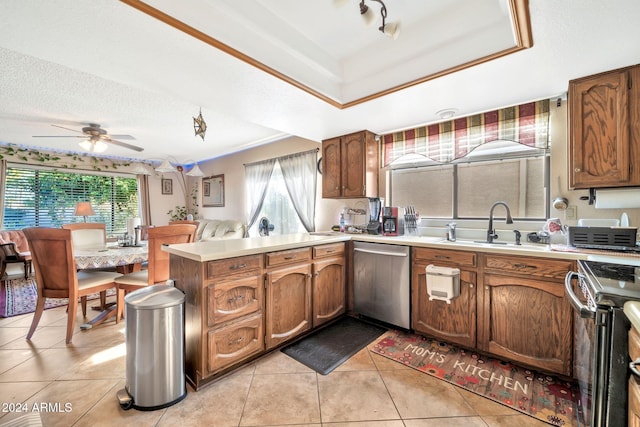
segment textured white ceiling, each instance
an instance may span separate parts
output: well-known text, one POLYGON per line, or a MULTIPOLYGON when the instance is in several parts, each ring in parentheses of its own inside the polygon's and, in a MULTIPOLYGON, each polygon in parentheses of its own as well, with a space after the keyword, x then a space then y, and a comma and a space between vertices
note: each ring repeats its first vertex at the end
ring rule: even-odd
MULTIPOLYGON (((127 142, 144 147, 142 154, 110 145, 107 155, 145 159, 162 159, 169 155, 183 161, 208 159, 291 135, 317 140, 367 128, 377 134, 437 121, 436 111, 454 107, 460 116, 564 93, 570 79, 640 62, 640 1, 567 0, 559 2, 530 0, 533 47, 342 110, 122 3, 106 0, 88 2, 27 0, 2 3, 0 14, 0 142, 64 150, 79 150, 77 138, 33 138, 33 135, 72 135, 54 124, 80 130, 87 122, 99 123, 111 133, 132 135, 137 139, 127 142), (204 142, 193 134, 192 118, 201 109, 209 128, 204 142)), ((254 2, 231 0, 186 0, 179 3, 161 0, 148 2, 157 7, 179 5, 184 18, 221 33, 215 35, 238 50, 253 50, 263 61, 293 67, 297 79, 342 102, 359 97, 393 82, 393 78, 430 74, 431 70, 479 53, 487 40, 504 40, 504 30, 491 19, 500 13, 482 14, 492 6, 500 8, 504 0, 386 0, 390 20, 401 20, 402 31, 398 40, 392 41, 373 28, 362 28, 355 0, 335 8, 333 0, 258 0, 254 2)))

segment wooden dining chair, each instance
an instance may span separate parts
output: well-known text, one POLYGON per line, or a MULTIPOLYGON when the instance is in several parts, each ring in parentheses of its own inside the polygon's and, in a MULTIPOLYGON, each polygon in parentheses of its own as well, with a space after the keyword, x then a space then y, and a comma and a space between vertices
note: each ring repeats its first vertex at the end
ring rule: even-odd
POLYGON ((200 223, 196 220, 176 220, 172 221, 169 221, 169 225, 191 224, 192 224, 196 225, 196 229, 194 230, 194 234, 192 240, 192 241, 196 241, 197 229, 200 223))
POLYGON ((70 223, 61 225, 63 229, 71 230, 72 241, 74 250, 102 248, 106 247, 107 240, 106 233, 106 224, 102 223, 70 223))
POLYGON ((191 243, 197 227, 193 224, 177 224, 175 225, 160 226, 148 229, 148 268, 143 270, 123 275, 116 278, 117 290, 117 298, 118 302, 117 307, 116 322, 119 322, 124 312, 124 298, 127 292, 139 289, 143 287, 167 281, 170 277, 169 262, 170 254, 161 249, 164 244, 191 243))
POLYGON ((71 343, 77 313, 78 299, 81 298, 82 313, 86 318, 86 296, 116 287, 115 278, 121 275, 115 272, 93 271, 76 271, 71 234, 71 230, 56 228, 30 227, 24 229, 31 253, 35 274, 37 290, 37 297, 36 308, 32 322, 26 338, 30 340, 41 318, 47 298, 68 298, 68 313, 66 339, 67 344, 71 343))

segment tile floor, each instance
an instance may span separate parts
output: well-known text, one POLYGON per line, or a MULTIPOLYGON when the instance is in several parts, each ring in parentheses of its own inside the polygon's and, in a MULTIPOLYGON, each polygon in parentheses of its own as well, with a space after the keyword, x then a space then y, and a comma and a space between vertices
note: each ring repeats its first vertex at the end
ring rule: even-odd
MULTIPOLYGON (((382 357, 364 349, 327 376, 320 375, 278 351, 273 352, 215 383, 195 392, 189 388, 186 399, 168 408, 150 412, 121 409, 116 400, 116 392, 125 385, 124 322, 117 325, 112 321, 88 331, 76 330, 71 346, 64 343, 66 319, 65 307, 46 310, 31 342, 24 340, 32 318, 32 314, 0 319, 0 426, 25 414, 16 412, 16 404, 31 413, 37 408, 44 426, 282 426, 287 425, 344 427, 349 426, 370 427, 511 427, 543 427, 547 424, 382 357)), ((80 309, 77 324, 83 323, 80 309)))

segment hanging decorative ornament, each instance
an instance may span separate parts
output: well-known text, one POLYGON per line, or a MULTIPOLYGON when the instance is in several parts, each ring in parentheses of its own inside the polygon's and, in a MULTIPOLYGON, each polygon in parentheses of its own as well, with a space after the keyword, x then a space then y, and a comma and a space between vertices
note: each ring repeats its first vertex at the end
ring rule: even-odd
POLYGON ((204 142, 205 135, 207 128, 206 122, 205 121, 202 116, 201 109, 198 116, 199 117, 193 117, 193 119, 194 123, 193 123, 195 134, 196 136, 200 136, 204 142))

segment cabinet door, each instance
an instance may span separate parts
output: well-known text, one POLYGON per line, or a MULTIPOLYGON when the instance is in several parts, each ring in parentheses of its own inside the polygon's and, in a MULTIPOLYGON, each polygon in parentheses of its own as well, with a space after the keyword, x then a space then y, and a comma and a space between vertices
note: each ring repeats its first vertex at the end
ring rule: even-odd
POLYGON ((268 350, 298 335, 311 327, 311 264, 302 265, 274 270, 267 273, 266 296, 266 344, 268 350))
POLYGON ((323 141, 322 146, 322 198, 339 198, 342 194, 341 189, 342 183, 341 172, 342 174, 341 161, 341 149, 340 138, 338 137, 323 141))
POLYGON ((470 348, 475 348, 476 344, 476 273, 462 270, 460 276, 460 295, 452 300, 450 304, 445 301, 434 300, 430 302, 427 290, 425 269, 427 264, 418 263, 413 265, 412 290, 412 328, 417 332, 470 348))
POLYGON ((262 308, 263 300, 263 296, 262 275, 257 275, 252 277, 236 279, 229 281, 216 283, 207 287, 207 307, 208 325, 212 326, 226 322, 257 311, 262 308))
POLYGON ((483 288, 479 295, 479 306, 480 314, 478 336, 478 349, 550 372, 562 374, 567 376, 571 375, 572 325, 572 310, 564 295, 564 284, 559 282, 508 276, 485 274, 483 278, 483 288))
POLYGON ((345 311, 345 266, 344 257, 319 260, 313 263, 313 279, 312 283, 313 291, 313 327, 316 327, 344 313, 345 311))
POLYGON ((632 185, 630 181, 631 165, 630 159, 629 70, 624 69, 577 80, 570 82, 569 88, 570 126, 570 186, 576 188, 605 187, 632 185))
POLYGON ((364 133, 356 133, 342 137, 342 197, 365 197, 365 170, 364 170, 366 155, 364 133))
POLYGON ((210 375, 222 369, 230 366, 264 350, 264 339, 262 315, 259 313, 222 328, 209 331, 207 335, 207 368, 210 375))

